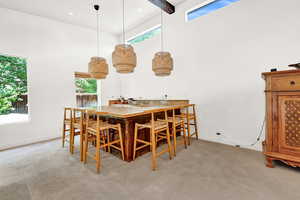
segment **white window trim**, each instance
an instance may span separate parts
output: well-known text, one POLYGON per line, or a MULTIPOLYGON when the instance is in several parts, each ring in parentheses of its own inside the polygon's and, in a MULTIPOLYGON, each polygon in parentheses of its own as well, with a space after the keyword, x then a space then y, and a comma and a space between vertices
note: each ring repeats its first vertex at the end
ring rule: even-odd
POLYGON ((96 92, 97 98, 97 106, 102 106, 102 100, 103 94, 102 96, 103 91, 102 88, 103 90, 102 86, 103 88, 102 80, 97 80, 97 94, 96 92))
POLYGON ((155 29, 161 27, 161 24, 159 24, 154 26, 150 28, 149 28, 144 31, 137 34, 127 39, 126 42, 127 43, 131 40, 142 35, 155 29))
POLYGON ((185 21, 188 22, 189 22, 193 20, 191 20, 189 21, 188 18, 188 13, 192 11, 202 7, 215 1, 216 0, 208 0, 202 3, 198 4, 185 12, 185 21))

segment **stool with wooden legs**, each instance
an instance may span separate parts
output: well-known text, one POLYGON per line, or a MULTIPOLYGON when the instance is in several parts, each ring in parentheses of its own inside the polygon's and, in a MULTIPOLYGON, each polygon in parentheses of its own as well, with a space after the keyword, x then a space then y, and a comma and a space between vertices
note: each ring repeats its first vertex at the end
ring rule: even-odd
MULTIPOLYGON (((72 116, 72 112, 73 112, 72 108, 64 108, 63 126, 62 131, 62 147, 66 146, 65 145, 65 142, 67 142, 71 143, 71 134, 73 133, 71 133, 73 129, 72 116), (69 137, 69 140, 66 138, 69 137)), ((71 144, 70 146, 70 153, 71 151, 71 144)))
POLYGON ((155 170, 157 167, 157 157, 158 157, 164 153, 169 153, 169 158, 172 159, 170 136, 167 118, 168 118, 167 114, 167 110, 163 109, 165 110, 158 110, 154 112, 151 113, 151 118, 150 122, 143 124, 136 123, 135 126, 134 138, 134 142, 133 159, 135 159, 137 151, 143 148, 150 146, 152 155, 152 170, 155 170), (139 133, 140 132, 138 131, 144 129, 149 129, 150 131, 150 141, 146 141, 138 138, 139 133), (162 139, 166 139, 167 141, 168 148, 164 149, 160 152, 157 152, 156 148, 157 144, 157 141, 162 139), (157 113, 163 113, 164 115, 164 119, 156 120, 155 119, 155 114, 159 114, 157 113), (137 146, 138 143, 142 143, 142 145, 138 147, 137 146), (166 133, 164 134, 160 134, 164 132, 166 133))
POLYGON ((186 133, 186 131, 184 119, 175 115, 176 110, 180 109, 182 107, 174 107, 176 108, 172 108, 171 111, 172 115, 168 117, 168 122, 171 123, 172 131, 171 137, 173 137, 173 151, 175 157, 176 155, 177 145, 179 144, 183 144, 185 148, 187 148, 186 133), (182 139, 180 143, 177 142, 177 134, 178 130, 180 132, 180 136, 182 132, 182 139))
POLYGON ((118 150, 121 151, 122 158, 124 161, 124 152, 122 135, 121 126, 120 124, 109 124, 108 122, 104 122, 100 119, 101 113, 93 111, 87 111, 86 118, 86 125, 84 141, 84 151, 83 155, 84 163, 88 162, 87 161, 87 156, 91 156, 95 161, 96 159, 96 169, 98 174, 100 172, 101 164, 101 160, 100 149, 108 147, 108 149, 113 148, 118 150), (95 155, 91 154, 89 151, 89 143, 95 141, 96 145, 95 149, 96 149, 95 155), (111 130, 114 130, 118 132, 118 137, 119 138, 110 140, 110 139, 109 135, 111 130), (90 118, 94 116, 96 116, 96 121, 91 121, 90 118))
POLYGON ((196 117, 195 104, 190 104, 186 105, 181 106, 181 114, 176 116, 180 117, 185 120, 185 123, 187 127, 188 137, 188 145, 190 145, 191 141, 191 137, 195 135, 197 140, 198 138, 198 130, 196 117), (191 125, 194 126, 194 133, 191 133, 191 125))
POLYGON ((85 118, 85 114, 86 110, 82 109, 74 108, 73 111, 72 116, 72 120, 73 126, 71 134, 71 142, 70 144, 71 148, 71 152, 73 155, 75 146, 74 144, 75 136, 78 135, 80 136, 80 161, 83 161, 83 141, 85 129, 85 122, 86 124, 85 118))

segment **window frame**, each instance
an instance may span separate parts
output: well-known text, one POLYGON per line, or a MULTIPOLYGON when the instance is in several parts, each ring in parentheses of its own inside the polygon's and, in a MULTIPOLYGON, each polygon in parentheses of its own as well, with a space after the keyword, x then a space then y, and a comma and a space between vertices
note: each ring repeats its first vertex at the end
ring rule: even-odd
MULTIPOLYGON (((96 92, 97 93, 77 93, 76 90, 76 86, 75 82, 77 78, 84 79, 93 79, 89 73, 85 72, 79 72, 75 71, 74 74, 74 80, 75 94, 75 98, 77 98, 77 95, 96 95, 97 97, 97 106, 102 106, 102 96, 103 98, 102 90, 103 92, 102 88, 103 84, 102 80, 96 80, 97 87, 96 92), (99 86, 100 84, 100 88, 99 86)), ((77 101, 75 103, 77 106, 77 101)))
POLYGON ((0 123, 0 127, 1 126, 16 124, 27 124, 31 122, 31 109, 30 92, 30 83, 29 81, 30 75, 29 71, 30 72, 29 66, 31 66, 31 62, 29 58, 27 56, 21 55, 17 55, 4 53, 0 53, 0 55, 10 57, 15 57, 23 59, 27 60, 26 61, 26 73, 27 91, 27 108, 28 112, 26 113, 27 117, 27 118, 23 120, 15 121, 10 122, 0 123))

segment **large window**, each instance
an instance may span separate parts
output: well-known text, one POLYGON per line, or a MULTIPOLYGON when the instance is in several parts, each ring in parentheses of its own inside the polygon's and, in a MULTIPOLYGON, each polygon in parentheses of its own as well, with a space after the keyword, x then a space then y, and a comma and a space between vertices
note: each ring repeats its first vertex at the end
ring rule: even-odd
POLYGON ((75 73, 75 77, 76 95, 76 103, 78 107, 84 107, 97 106, 98 104, 98 99, 100 99, 100 88, 98 88, 100 84, 100 82, 94 79, 92 79, 82 74, 84 73, 75 73))
POLYGON ((194 8, 186 13, 186 17, 187 21, 189 21, 199 17, 207 14, 214 11, 229 5, 230 4, 238 1, 240 0, 210 0, 205 3, 200 5, 195 8, 194 8))
POLYGON ((1 55, 0 53, 0 124, 28 120, 28 108, 27 87, 27 64, 26 59, 18 57, 13 56, 1 55))
POLYGON ((132 38, 127 41, 128 44, 134 44, 138 43, 143 42, 143 41, 153 37, 154 36, 160 33, 161 31, 161 26, 159 25, 157 26, 152 28, 144 32, 143 32, 132 38))

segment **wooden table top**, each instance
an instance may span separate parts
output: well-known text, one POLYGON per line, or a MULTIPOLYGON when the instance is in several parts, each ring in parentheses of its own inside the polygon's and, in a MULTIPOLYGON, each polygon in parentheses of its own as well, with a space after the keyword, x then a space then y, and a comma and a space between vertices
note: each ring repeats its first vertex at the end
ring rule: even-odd
POLYGON ((148 114, 152 112, 158 112, 161 110, 175 108, 179 107, 179 105, 171 105, 165 106, 167 105, 149 106, 137 106, 125 104, 116 104, 108 106, 92 107, 79 107, 79 109, 92 110, 101 113, 101 114, 120 118, 125 118, 143 115, 148 114))

